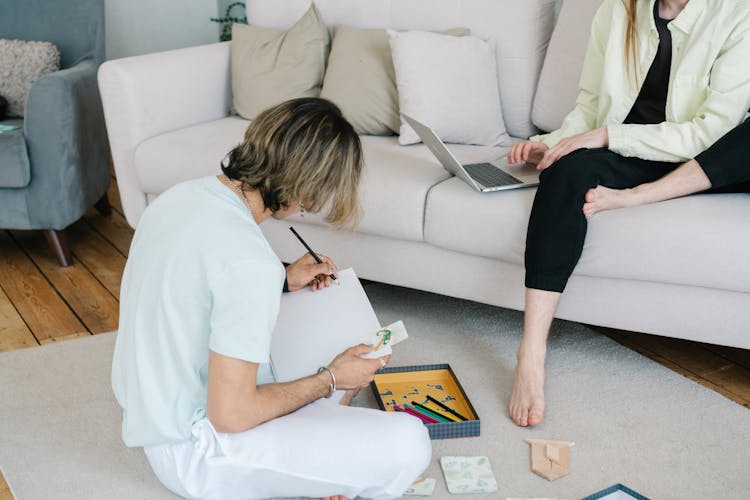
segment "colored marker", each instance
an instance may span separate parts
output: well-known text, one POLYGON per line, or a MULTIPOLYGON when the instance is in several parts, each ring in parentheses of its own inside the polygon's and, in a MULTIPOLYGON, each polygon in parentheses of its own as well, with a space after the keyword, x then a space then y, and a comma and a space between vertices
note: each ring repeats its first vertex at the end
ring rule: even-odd
POLYGON ((445 414, 427 407, 415 401, 410 402, 418 411, 427 412, 427 415, 447 423, 460 421, 456 417, 445 414))
POLYGON ((438 423, 438 421, 432 418, 410 409, 406 408, 396 405, 394 405, 394 409, 407 413, 421 420, 426 423, 438 423))
POLYGON ((451 414, 457 417, 461 420, 464 421, 469 420, 454 410, 445 405, 441 402, 434 398, 429 395, 426 395, 427 399, 432 402, 436 404, 443 409, 447 411, 451 414))

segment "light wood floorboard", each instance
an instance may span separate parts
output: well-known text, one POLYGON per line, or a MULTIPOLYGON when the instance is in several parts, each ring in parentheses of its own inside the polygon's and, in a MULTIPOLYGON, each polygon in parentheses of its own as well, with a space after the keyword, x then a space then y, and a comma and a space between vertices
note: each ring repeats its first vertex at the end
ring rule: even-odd
POLYGON ((12 495, 3 475, 0 472, 0 500, 13 500, 13 495, 12 495))
POLYGON ((0 288, 0 351, 10 350, 36 346, 39 345, 37 341, 3 290, 0 288))
POLYGON ((49 281, 17 244, 9 232, 3 230, 0 234, 0 285, 20 315, 38 340, 85 331, 87 330, 57 291, 52 286, 49 281))

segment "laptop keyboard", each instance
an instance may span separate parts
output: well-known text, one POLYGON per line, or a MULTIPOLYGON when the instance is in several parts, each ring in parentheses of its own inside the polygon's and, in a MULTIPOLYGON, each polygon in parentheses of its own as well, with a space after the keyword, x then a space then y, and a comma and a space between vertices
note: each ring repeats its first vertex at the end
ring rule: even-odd
POLYGON ((496 187, 521 183, 523 182, 489 163, 478 163, 474 164, 463 165, 467 173, 476 181, 487 187, 496 187))

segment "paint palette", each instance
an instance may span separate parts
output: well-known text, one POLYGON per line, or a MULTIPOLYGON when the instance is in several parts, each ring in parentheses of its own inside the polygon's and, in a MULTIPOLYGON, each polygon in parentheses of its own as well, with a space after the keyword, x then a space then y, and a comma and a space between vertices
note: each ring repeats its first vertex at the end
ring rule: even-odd
POLYGON ((452 369, 448 364, 437 364, 386 368, 376 373, 374 380, 370 385, 380 409, 387 411, 395 411, 394 407, 415 402, 430 408, 441 410, 440 406, 428 399, 428 395, 467 419, 456 422, 425 423, 432 439, 439 439, 474 436, 480 436, 480 419, 452 369))

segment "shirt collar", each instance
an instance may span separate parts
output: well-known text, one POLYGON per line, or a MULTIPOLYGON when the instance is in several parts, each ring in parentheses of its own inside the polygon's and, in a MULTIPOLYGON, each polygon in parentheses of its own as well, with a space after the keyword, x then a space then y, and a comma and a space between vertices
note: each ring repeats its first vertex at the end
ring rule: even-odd
MULTIPOLYGON (((706 6, 706 0, 689 0, 685 7, 675 19, 670 22, 670 26, 679 30, 688 35, 692 30, 695 24, 702 13, 706 6)), ((654 2, 659 0, 651 0, 651 4, 652 8, 654 2)))

